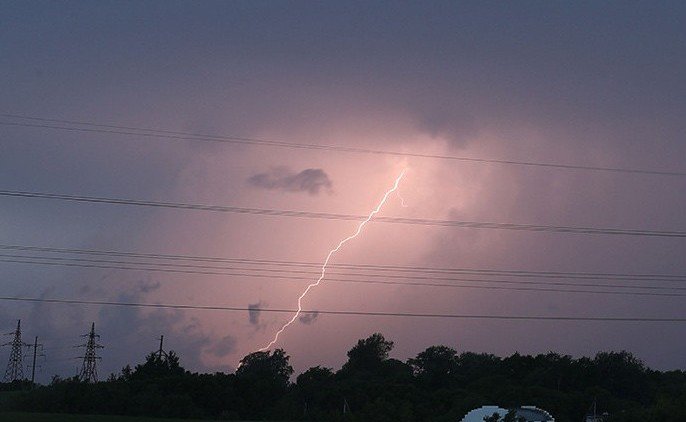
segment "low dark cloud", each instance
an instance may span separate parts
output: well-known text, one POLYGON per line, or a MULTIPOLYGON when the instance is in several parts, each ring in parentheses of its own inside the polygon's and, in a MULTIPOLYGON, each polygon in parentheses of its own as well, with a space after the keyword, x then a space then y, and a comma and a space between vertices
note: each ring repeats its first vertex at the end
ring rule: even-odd
POLYGON ((154 282, 144 282, 140 287, 140 291, 143 293, 148 293, 157 290, 161 287, 161 283, 158 281, 154 282))
POLYGON ((312 324, 318 319, 319 315, 320 315, 318 311, 314 311, 316 312, 306 313, 299 316, 299 321, 304 324, 308 325, 312 324))
POLYGON ((331 194, 333 184, 326 172, 321 169, 306 169, 298 173, 294 172, 287 167, 276 167, 267 172, 255 174, 248 179, 248 183, 254 187, 271 190, 280 190, 286 192, 305 192, 311 195, 318 195, 322 190, 331 194))
POLYGON ((261 312, 260 309, 263 304, 260 300, 259 302, 253 304, 249 304, 248 307, 248 316, 250 324, 254 325, 259 326, 259 317, 261 312))

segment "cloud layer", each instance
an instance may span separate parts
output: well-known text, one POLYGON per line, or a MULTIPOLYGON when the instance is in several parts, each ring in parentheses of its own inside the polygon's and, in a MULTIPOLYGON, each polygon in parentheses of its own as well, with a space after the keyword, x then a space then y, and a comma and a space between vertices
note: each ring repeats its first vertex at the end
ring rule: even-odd
MULTIPOLYGON (((537 3, 515 4, 483 2, 374 3, 236 2, 196 6, 186 2, 138 3, 132 8, 117 4, 11 2, 4 10, 0 63, 0 109, 10 113, 202 134, 416 153, 684 171, 686 140, 686 49, 686 3, 537 3)), ((402 165, 410 169, 400 188, 409 208, 392 196, 382 211, 383 215, 459 220, 684 230, 684 179, 532 168, 313 150, 72 131, 3 126, 0 176, 6 189, 355 214, 368 213, 402 165)), ((301 290, 317 276, 311 268, 273 266, 245 267, 206 262, 201 274, 185 272, 193 267, 147 273, 142 285, 140 271, 2 263, 3 295, 120 300, 241 307, 252 302, 251 312, 159 311, 49 305, 2 304, 0 327, 9 332, 20 317, 28 335, 40 335, 55 349, 48 357, 65 358, 93 320, 104 338, 103 370, 117 370, 155 348, 160 335, 193 369, 222 368, 263 344, 290 316, 258 312, 257 297, 276 308, 292 309, 301 290)), ((9 244, 321 263, 328 250, 352 231, 354 222, 330 221, 4 198, 0 204, 0 237, 9 244)), ((682 241, 412 226, 372 223, 332 261, 338 263, 530 270, 686 274, 682 241)), ((587 355, 603 349, 631 349, 653 366, 682 368, 686 326, 545 324, 328 317, 315 320, 305 315, 279 339, 298 366, 340 364, 345 348, 376 330, 397 341, 399 357, 408 358, 432 343, 495 353, 559 351, 587 355)), ((305 309, 507 314, 642 316, 684 316, 677 297, 579 294, 537 291, 325 283, 305 300, 305 309)), ((42 376, 74 373, 66 359, 42 376)))
POLYGON ((258 188, 270 190, 277 190, 287 192, 304 192, 314 196, 319 195, 321 191, 331 194, 332 190, 333 184, 326 172, 321 169, 309 168, 296 173, 290 170, 287 166, 272 168, 270 171, 256 174, 248 178, 249 185, 258 188))

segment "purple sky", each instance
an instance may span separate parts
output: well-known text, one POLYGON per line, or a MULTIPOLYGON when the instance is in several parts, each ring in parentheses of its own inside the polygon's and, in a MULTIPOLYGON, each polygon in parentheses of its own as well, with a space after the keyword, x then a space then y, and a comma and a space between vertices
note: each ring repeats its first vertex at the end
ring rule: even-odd
MULTIPOLYGON (((0 112, 126 126, 418 153, 685 172, 686 122, 686 8, 682 2, 607 2, 603 3, 401 2, 43 2, 9 1, 0 18, 0 112)), ((0 125, 0 189, 367 215, 403 168, 409 170, 399 189, 408 206, 391 196, 383 216, 686 231, 686 177, 566 170, 297 149, 160 140, 141 137, 0 125)), ((357 225, 351 222, 76 203, 2 197, 0 201, 0 244, 318 262, 357 225)), ((648 323, 460 320, 323 315, 292 325, 277 344, 290 354, 297 372, 318 364, 339 368, 353 342, 378 330, 397 343, 392 356, 405 360, 433 344, 494 354, 558 352, 576 356, 626 348, 657 369, 686 368, 683 353, 686 323, 648 323)), ((340 263, 542 271, 686 274, 685 239, 504 231, 375 223, 333 258, 340 263)), ((40 379, 75 373, 72 347, 95 320, 104 345, 101 375, 118 370, 156 347, 159 334, 193 371, 231 370, 242 356, 264 345, 289 315, 253 312, 181 311, 1 302, 0 326, 7 333, 21 317, 27 337, 43 338, 47 356, 40 379)), ((17 296, 279 308, 292 308, 311 276, 300 281, 0 263, 1 296, 17 296)), ((322 283, 303 303, 309 309, 431 313, 572 316, 684 317, 684 297, 642 296, 333 283, 322 283)), ((1 117, 0 122, 20 122, 15 118, 1 117)))

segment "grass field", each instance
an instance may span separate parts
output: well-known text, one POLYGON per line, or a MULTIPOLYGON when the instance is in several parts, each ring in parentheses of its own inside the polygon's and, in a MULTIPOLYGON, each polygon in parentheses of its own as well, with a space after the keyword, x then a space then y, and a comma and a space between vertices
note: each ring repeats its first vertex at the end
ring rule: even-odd
MULTIPOLYGON (((180 421, 183 419, 172 419, 158 418, 136 417, 121 416, 101 415, 85 415, 63 414, 30 413, 22 412, 0 412, 0 421, 5 422, 56 422, 60 421, 79 422, 166 422, 180 421)), ((200 420, 195 420, 185 419, 182 421, 191 422, 201 422, 200 420)), ((203 420, 202 422, 208 422, 207 420, 203 420)))

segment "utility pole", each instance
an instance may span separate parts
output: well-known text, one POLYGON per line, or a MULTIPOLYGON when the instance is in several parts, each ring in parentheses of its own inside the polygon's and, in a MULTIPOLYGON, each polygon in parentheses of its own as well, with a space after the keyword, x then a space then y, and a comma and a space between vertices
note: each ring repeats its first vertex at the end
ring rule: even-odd
POLYGON ((101 337, 95 333, 94 322, 93 322, 89 333, 81 336, 82 337, 87 337, 87 343, 75 347, 86 347, 85 354, 84 353, 82 368, 79 374, 79 378, 81 381, 89 383, 98 381, 96 362, 102 358, 97 356, 97 350, 104 347, 96 341, 101 337))
MULTIPOLYGON (((32 387, 35 383, 35 373, 36 365, 37 351, 38 347, 42 347, 43 345, 38 343, 38 336, 36 336, 33 345, 29 345, 29 347, 33 347, 33 357, 32 368, 31 381, 32 387)), ((43 352, 40 356, 44 356, 43 352)))
POLYGON ((22 348, 30 345, 22 342, 20 321, 18 319, 16 331, 5 334, 14 336, 12 341, 4 344, 1 346, 11 346, 10 356, 4 377, 4 382, 9 383, 16 381, 20 381, 24 379, 23 364, 23 355, 22 348))
POLYGON ((159 339, 160 341, 158 354, 158 358, 161 362, 162 358, 163 354, 164 355, 166 356, 166 352, 164 352, 163 347, 163 341, 164 337, 162 334, 159 339))

